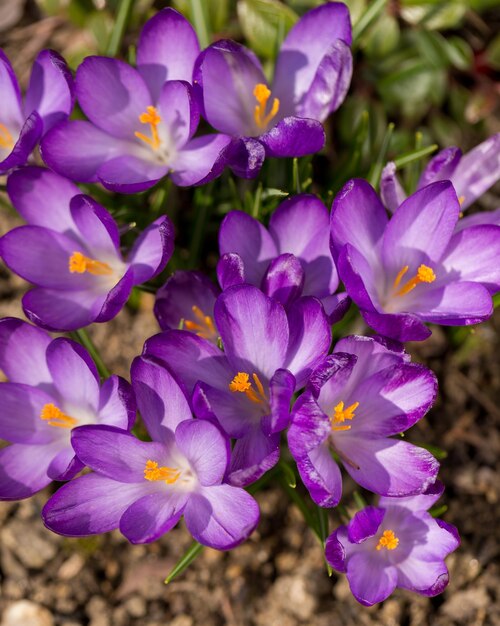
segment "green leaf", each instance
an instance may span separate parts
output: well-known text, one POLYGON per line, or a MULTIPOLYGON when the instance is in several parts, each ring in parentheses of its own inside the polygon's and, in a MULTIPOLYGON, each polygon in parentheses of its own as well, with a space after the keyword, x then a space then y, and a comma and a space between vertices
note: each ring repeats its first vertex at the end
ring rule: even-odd
POLYGON ((398 22, 394 16, 384 13, 369 31, 363 39, 365 45, 364 50, 368 57, 373 58, 382 58, 391 53, 397 47, 400 37, 400 30, 398 22))
POLYGON ((391 138, 394 128, 394 124, 390 123, 387 128, 387 130, 380 150, 378 156, 369 173, 367 179, 373 187, 378 188, 379 183, 382 170, 387 160, 387 153, 389 149, 391 138))
POLYGON ((367 505, 366 501, 364 499, 360 493, 357 490, 353 492, 353 498, 355 502, 357 508, 360 510, 364 509, 367 505))
POLYGON ((386 6, 387 0, 374 0, 368 4, 368 8, 355 25, 353 29, 353 47, 356 47, 362 34, 375 22, 380 14, 386 6))
POLYGON ((499 307, 500 307, 500 292, 493 296, 493 305, 495 309, 499 307))
POLYGON ((277 0, 239 0, 237 7, 238 18, 244 35, 256 53, 271 60, 275 57, 285 36, 298 19, 298 15, 293 10, 277 0))
POLYGON ((109 40, 106 52, 107 56, 115 57, 119 52, 122 40, 127 27, 135 0, 121 0, 115 20, 114 26, 109 40))
POLYGON ((70 334, 72 338, 82 345, 88 351, 96 365, 99 373, 102 378, 109 378, 110 372, 104 363, 96 347, 87 332, 85 328, 84 328, 71 332, 70 334))
POLYGON ((448 506, 446 505, 440 505, 442 506, 437 506, 430 509, 429 512, 430 513, 432 517, 436 518, 441 516, 448 510, 448 506))
POLYGON ((193 24, 195 28, 202 49, 206 48, 211 42, 207 18, 202 0, 190 0, 190 6, 193 24))
POLYGON ((169 584, 172 580, 184 571, 199 555, 204 550, 204 546, 199 543, 194 541, 185 553, 174 566, 170 572, 167 576, 164 582, 165 584, 169 584))
POLYGON ((423 148, 416 150, 411 151, 399 156, 393 160, 396 166, 396 169, 400 169, 405 166, 409 164, 419 160, 431 154, 437 150, 438 146, 437 144, 433 144, 433 145, 423 148))
POLYGON ((296 478, 295 473, 292 467, 285 461, 282 458, 279 462, 279 468, 283 473, 289 486, 294 489, 296 488, 296 478))

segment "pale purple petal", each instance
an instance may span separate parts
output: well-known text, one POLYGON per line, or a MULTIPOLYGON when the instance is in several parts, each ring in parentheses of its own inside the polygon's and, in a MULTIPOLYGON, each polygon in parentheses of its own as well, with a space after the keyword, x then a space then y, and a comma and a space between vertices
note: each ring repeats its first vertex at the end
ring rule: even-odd
POLYGON ((422 493, 416 495, 405 497, 400 497, 396 498, 383 496, 379 498, 379 507, 384 508, 396 506, 415 512, 421 512, 429 510, 436 502, 440 498, 444 491, 444 485, 438 480, 432 484, 422 493))
POLYGON ((292 254, 282 254, 271 261, 263 280, 262 287, 263 292, 270 297, 275 299, 279 302, 286 308, 301 295, 304 283, 304 272, 300 260, 292 254))
POLYGON ((380 183, 380 193, 383 203, 390 213, 394 213, 403 201, 406 200, 407 196, 400 182, 396 173, 396 166, 394 162, 388 162, 382 171, 380 183))
POLYGON ((194 134, 197 129, 200 117, 198 105, 195 100, 191 86, 186 82, 178 80, 173 80, 163 84, 158 101, 158 111, 161 117, 161 125, 159 126, 160 138, 162 137, 162 132, 165 132, 166 141, 171 145, 179 149, 183 147, 194 134))
POLYGON ((120 244, 120 237, 117 225, 110 213, 89 196, 81 194, 74 197, 70 202, 71 214, 78 230, 79 237, 86 247, 91 257, 111 264, 116 262, 121 263, 120 244))
POLYGON ((332 456, 328 445, 322 444, 301 456, 296 458, 297 468, 303 481, 313 500, 318 506, 330 508, 335 506, 339 503, 342 492, 342 479, 340 469, 332 456))
POLYGON ((46 363, 46 350, 52 339, 45 331, 15 318, 2 318, 0 322, 0 369, 11 382, 22 383, 43 389, 49 392, 53 390, 52 379, 46 363))
POLYGON ((0 416, 0 438, 13 443, 32 444, 41 444, 51 442, 53 438, 53 433, 47 423, 40 419, 41 412, 44 405, 54 402, 52 397, 40 389, 25 384, 4 382, 0 384, 0 392, 2 400, 2 406, 0 416))
POLYGON ((51 480, 47 474, 48 467, 53 457, 58 452, 49 446, 13 444, 0 450, 0 500, 20 500, 31 496, 49 484, 51 480))
POLYGON ((226 160, 224 154, 226 147, 230 144, 231 140, 227 135, 219 134, 210 134, 197 137, 191 140, 180 150, 171 164, 172 170, 170 176, 174 183, 180 186, 200 185, 208 182, 219 176, 222 172, 226 164, 226 160))
POLYGON ((69 444, 67 446, 58 452, 51 462, 47 470, 47 474, 51 480, 60 481, 65 481, 70 480, 76 476, 84 467, 84 465, 75 455, 74 451, 69 444))
POLYGON ((118 376, 114 375, 104 381, 100 391, 98 413, 98 420, 100 424, 105 424, 126 430, 131 429, 135 421, 136 415, 136 406, 135 397, 129 382, 118 376))
POLYGON ((264 418, 262 425, 265 434, 270 434, 279 432, 285 429, 289 425, 291 417, 290 412, 290 406, 296 386, 295 378, 288 370, 282 369, 278 369, 270 381, 269 387, 271 412, 269 418, 264 418))
POLYGON ((256 426, 244 436, 236 441, 232 452, 228 479, 231 484, 243 487, 252 483, 262 476, 278 462, 280 455, 279 443, 280 439, 279 434, 265 435, 259 426, 256 426))
POLYGON ((489 318, 493 312, 493 303, 490 294, 487 289, 480 284, 472 282, 453 282, 443 287, 421 293, 414 309, 416 314, 425 321, 450 325, 466 325, 479 323, 489 318))
POLYGON ((163 270, 172 254, 174 246, 174 228, 172 223, 167 216, 162 216, 144 230, 135 242, 133 247, 127 259, 129 265, 133 271, 133 279, 134 285, 140 284, 154 277, 163 270))
POLYGON ((129 194, 141 192, 153 186, 168 173, 169 167, 166 165, 157 163, 152 160, 146 160, 132 154, 125 154, 122 156, 117 156, 108 160, 100 165, 97 170, 97 178, 106 188, 119 193, 125 193, 129 194))
POLYGON ((428 338, 431 334, 431 330, 427 328, 418 316, 410 313, 396 314, 381 314, 375 311, 366 311, 361 311, 363 317, 368 325, 382 335, 402 342, 411 341, 422 341, 428 338))
POLYGON ((2 96, 0 100, 0 119, 8 128, 17 133, 23 124, 24 120, 24 116, 22 112, 21 95, 19 85, 11 64, 4 52, 0 48, 0 92, 2 96))
POLYGON ((15 133, 14 140, 17 140, 11 152, 0 163, 0 174, 4 174, 17 167, 24 165, 27 161, 32 151, 42 135, 43 129, 43 123, 38 113, 35 110, 25 121, 18 136, 15 133))
POLYGON ((442 180, 451 180, 452 176, 456 169, 462 157, 462 153, 460 149, 456 147, 448 147, 440 152, 430 160, 419 179, 417 189, 424 187, 428 184, 442 180))
POLYGON ((388 565, 379 558, 376 552, 372 555, 360 553, 352 555, 347 564, 347 576, 351 591, 356 599, 362 604, 366 606, 371 606, 386 599, 394 590, 398 581, 398 569, 394 566, 388 565))
POLYGON ((232 286, 241 284, 246 282, 245 277, 245 268, 243 260, 238 253, 226 253, 220 257, 216 267, 217 278, 222 290, 224 290, 232 286))
POLYGON ((466 216, 460 218, 456 226, 454 234, 458 233, 460 231, 473 226, 486 225, 493 225, 500 226, 500 209, 489 211, 485 211, 466 216))

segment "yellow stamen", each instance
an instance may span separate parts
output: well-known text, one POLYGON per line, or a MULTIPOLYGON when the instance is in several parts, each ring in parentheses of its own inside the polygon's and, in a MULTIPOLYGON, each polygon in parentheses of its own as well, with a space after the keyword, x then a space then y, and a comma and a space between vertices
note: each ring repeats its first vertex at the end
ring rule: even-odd
POLYGON ((149 481, 158 481, 163 480, 167 484, 172 484, 176 482, 180 476, 181 472, 177 468, 163 467, 159 467, 157 461, 147 460, 144 470, 144 478, 149 481))
POLYGON ((218 335, 211 317, 205 315, 200 308, 195 305, 191 307, 195 317, 195 321, 187 320, 184 321, 184 325, 186 329, 197 334, 199 336, 208 340, 216 340, 218 335))
POLYGON ((465 200, 465 196, 463 195, 461 195, 458 199, 460 206, 462 206, 465 200))
POLYGON ((340 401, 334 408, 334 414, 331 420, 331 426, 332 430, 337 431, 344 431, 352 429, 350 425, 337 425, 342 424, 347 420, 352 420, 355 416, 354 411, 359 407, 359 402, 355 402, 346 408, 344 408, 344 402, 340 401))
POLYGON ((268 401, 264 388, 259 378, 256 373, 253 373, 252 377, 257 390, 254 389, 248 373, 244 372, 238 372, 238 373, 229 384, 229 387, 232 392, 237 392, 244 393, 252 402, 267 405, 268 401))
MULTIPOLYGON (((401 296, 405 295, 412 291, 419 283, 432 283, 437 279, 433 269, 423 264, 422 263, 419 267, 415 276, 407 281, 396 293, 396 295, 401 296)), ((403 277, 410 267, 406 265, 400 271, 396 277, 393 285, 393 289, 397 289, 403 277)))
POLYGON ((40 419, 47 421, 49 426, 64 428, 73 428, 78 422, 78 420, 65 414, 56 406, 52 403, 48 403, 43 406, 40 415, 40 419))
POLYGON ((0 147, 5 149, 9 149, 13 147, 15 143, 11 134, 8 129, 4 124, 0 123, 0 147))
POLYGON ((399 544, 399 539, 395 535, 394 531, 390 530, 385 530, 379 540, 379 542, 375 549, 380 550, 385 547, 388 550, 394 550, 399 544))
POLYGON ((255 107, 254 112, 254 119, 258 128, 265 129, 269 123, 279 111, 280 103, 279 98, 274 98, 270 112, 266 116, 266 109, 268 101, 271 95, 271 92, 265 84, 259 83, 255 86, 253 93, 258 103, 255 107))
POLYGON ((161 120, 162 119, 154 106, 148 106, 146 111, 139 116, 139 121, 143 124, 149 124, 151 132, 151 138, 140 132, 134 132, 135 136, 146 143, 148 145, 155 151, 157 151, 161 143, 159 136, 157 127, 161 120))
POLYGON ((79 252, 74 252, 69 260, 69 269, 70 273, 77 273, 81 274, 87 272, 93 275, 109 275, 113 273, 112 268, 106 263, 87 257, 79 252))

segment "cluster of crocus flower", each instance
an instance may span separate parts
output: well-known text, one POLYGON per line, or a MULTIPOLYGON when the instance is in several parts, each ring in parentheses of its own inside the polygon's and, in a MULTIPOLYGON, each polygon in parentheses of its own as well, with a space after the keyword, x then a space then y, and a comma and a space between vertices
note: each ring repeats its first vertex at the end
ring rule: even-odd
POLYGON ((352 73, 350 17, 344 4, 329 2, 306 13, 288 33, 277 59, 274 81, 270 84, 253 52, 227 39, 201 50, 193 27, 176 11, 164 8, 145 24, 137 46, 137 69, 119 60, 89 56, 76 71, 75 95, 88 120, 71 120, 73 81, 61 57, 47 50, 38 55, 23 109, 10 63, 0 54, 0 156, 10 202, 27 223, 0 237, 0 256, 9 268, 34 286, 23 298, 24 313, 35 326, 13 318, 0 319, 0 368, 8 382, 1 382, 0 436, 11 444, 0 450, 0 500, 27 498, 53 481, 66 482, 47 502, 41 515, 48 529, 72 537, 120 530, 131 543, 150 543, 174 527, 182 516, 191 535, 203 545, 227 551, 248 538, 258 523, 260 509, 246 489, 279 462, 284 442, 315 505, 332 509, 342 497, 342 467, 361 487, 380 496, 378 504, 358 511, 346 526, 338 527, 326 541, 326 559, 333 568, 346 573, 354 596, 366 606, 384 600, 397 586, 426 595, 439 594, 449 581, 443 558, 459 545, 455 529, 427 512, 442 493, 437 460, 426 450, 399 438, 425 415, 435 400, 438 381, 429 369, 413 362, 401 342, 426 339, 431 331, 426 324, 461 325, 480 323, 492 314, 492 295, 500 289, 500 222, 497 212, 461 218, 461 211, 500 177, 497 135, 462 158, 457 149, 447 149, 430 162, 415 193, 406 197, 390 163, 383 172, 380 197, 365 180, 350 180, 335 198, 330 212, 317 196, 303 193, 287 199, 273 211, 267 227, 243 211, 229 211, 219 228, 218 286, 200 271, 176 271, 157 292, 154 311, 162 331, 146 340, 143 352, 131 365, 130 384, 115 375, 102 381, 88 352, 69 338, 52 338, 46 331, 71 331, 116 317, 135 287, 156 277, 166 266, 174 247, 174 225, 163 215, 143 230, 128 253, 120 247, 120 226, 106 209, 80 190, 74 182, 101 183, 110 190, 132 193, 146 190, 168 174, 176 185, 200 185, 219 175, 226 166, 241 177, 256 177, 266 156, 298 156, 317 152, 324 143, 323 121, 344 99, 352 73), (374 334, 345 336, 332 347, 332 328, 354 302, 374 334), (40 138, 43 160, 54 170, 24 165, 40 138), (219 132, 195 137, 201 115, 219 132), (132 431, 138 407, 146 431, 139 439, 132 431))

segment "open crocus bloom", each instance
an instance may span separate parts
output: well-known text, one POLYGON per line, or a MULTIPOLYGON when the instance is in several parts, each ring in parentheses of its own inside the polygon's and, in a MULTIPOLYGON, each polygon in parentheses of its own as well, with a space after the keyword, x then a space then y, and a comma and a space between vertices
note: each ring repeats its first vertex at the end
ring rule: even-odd
POLYGON ((363 180, 352 180, 345 185, 333 202, 331 220, 331 247, 340 277, 350 297, 356 302, 366 322, 380 334, 402 341, 423 340, 432 332, 422 322, 431 322, 447 325, 465 325, 479 323, 491 315, 493 308, 491 295, 500 289, 500 226, 488 224, 471 225, 457 230, 460 207, 453 185, 447 181, 433 183, 419 190, 400 205, 390 220, 381 202, 372 187, 363 180))
POLYGON ((145 24, 137 48, 137 70, 119 60, 103 57, 87 57, 79 67, 76 74, 76 95, 81 108, 90 121, 70 121, 60 124, 44 139, 41 149, 44 160, 52 169, 76 181, 89 182, 101 182, 107 188, 124 193, 135 193, 149 188, 169 173, 175 184, 183 186, 204 183, 220 174, 224 166, 219 154, 229 142, 229 138, 219 134, 201 136, 193 139, 199 122, 199 110, 192 97, 191 82, 194 62, 199 51, 198 41, 190 24, 178 13, 172 9, 164 9, 145 24))
POLYGON ((101 387, 95 365, 86 350, 71 340, 61 338, 52 340, 46 332, 27 323, 13 318, 0 319, 0 368, 10 381, 0 384, 2 407, 0 415, 0 437, 13 444, 0 450, 0 500, 16 500, 31 496, 54 480, 69 480, 85 466, 75 454, 70 439, 73 429, 88 424, 108 424, 130 430, 135 419, 135 403, 131 388, 126 381, 116 376, 108 378, 101 387))
POLYGON ((333 353, 312 374, 304 392, 294 405, 291 425, 288 434, 289 448, 296 461, 299 472, 314 501, 325 508, 338 505, 342 491, 342 480, 340 470, 331 453, 336 453, 353 479, 366 489, 382 495, 399 496, 419 493, 435 480, 439 465, 432 455, 423 449, 391 437, 405 431, 423 417, 435 399, 437 384, 434 374, 422 365, 409 363, 409 356, 398 349, 391 349, 379 338, 352 336, 339 341, 333 353))
POLYGON ((91 323, 108 321, 118 313, 127 301, 132 287, 151 279, 164 268, 173 251, 173 226, 166 216, 159 218, 140 235, 126 259, 121 255, 118 226, 109 213, 90 197, 80 194, 80 190, 68 180, 43 168, 27 167, 14 172, 9 178, 7 187, 12 204, 29 224, 13 229, 0 239, 0 255, 11 270, 36 286, 23 297, 23 308, 30 320, 50 330, 72 330, 83 327, 91 323))
POLYGON ((257 502, 243 489, 222 483, 229 461, 229 442, 216 425, 206 421, 193 419, 187 399, 171 374, 164 367, 149 359, 137 358, 132 365, 132 380, 140 413, 153 441, 145 442, 118 428, 97 426, 77 429, 73 437, 73 444, 79 456, 95 473, 78 478, 59 490, 47 503, 42 514, 45 524, 52 530, 63 535, 78 536, 101 533, 118 528, 133 543, 144 543, 153 541, 172 528, 183 514, 189 532, 202 544, 221 550, 230 549, 246 539, 258 524, 259 512, 257 502))
POLYGON ((398 587, 427 596, 434 596, 442 592, 449 582, 449 574, 443 559, 460 545, 460 541, 456 528, 442 520, 433 518, 428 509, 436 502, 443 492, 442 484, 437 482, 420 495, 403 498, 381 497, 377 507, 367 507, 355 514, 347 526, 340 526, 326 541, 326 560, 335 569, 346 574, 352 593, 361 604, 369 606, 384 600, 398 587))
POLYGON ((32 151, 40 139, 54 124, 67 118, 71 112, 73 105, 73 80, 64 59, 53 50, 43 50, 37 56, 34 63, 27 92, 23 104, 18 83, 10 62, 0 48, 0 175, 26 163, 32 151))
MULTIPOLYGON (((442 180, 450 180, 455 188, 462 210, 467 208, 500 179, 500 133, 496 133, 463 156, 459 148, 453 147, 446 148, 440 152, 430 161, 422 174, 418 183, 417 190, 429 184, 442 180)), ((383 170, 381 180, 381 196, 385 205, 390 212, 394 212, 401 203, 406 199, 406 195, 397 177, 395 163, 389 162, 383 170)), ((486 222, 489 213, 484 213, 484 223, 500 223, 500 215, 498 211, 494 215, 490 215, 490 221, 486 222)))
POLYGON ((214 322, 224 347, 224 352, 208 340, 191 332, 171 330, 157 335, 146 342, 143 353, 160 359, 170 367, 193 395, 193 406, 198 417, 216 421, 230 437, 236 439, 229 469, 229 481, 233 484, 243 486, 251 483, 273 466, 279 459, 279 432, 288 426, 290 403, 293 393, 303 387, 311 371, 326 356, 331 340, 330 327, 319 301, 314 298, 301 298, 286 312, 280 303, 268 297, 255 287, 248 285, 238 285, 230 288, 220 295, 215 305, 214 322))
POLYGON ((268 230, 258 221, 242 211, 232 211, 224 218, 219 233, 219 246, 221 257, 217 269, 220 286, 224 289, 234 284, 247 283, 255 285, 287 307, 300 296, 314 296, 321 300, 331 323, 338 321, 343 315, 350 302, 345 293, 334 295, 339 283, 337 272, 329 248, 329 212, 316 196, 301 194, 285 201, 272 213, 268 230))
POLYGON ((352 72, 352 59, 349 47, 352 39, 348 8, 342 3, 327 3, 306 13, 289 32, 283 43, 277 60, 273 84, 269 86, 257 57, 244 46, 228 40, 216 42, 200 54, 194 70, 194 82, 204 115, 214 128, 234 138, 225 154, 228 164, 237 175, 250 179, 257 175, 266 156, 282 157, 301 156, 319 151, 324 143, 324 133, 321 122, 342 103, 348 89, 352 72))

